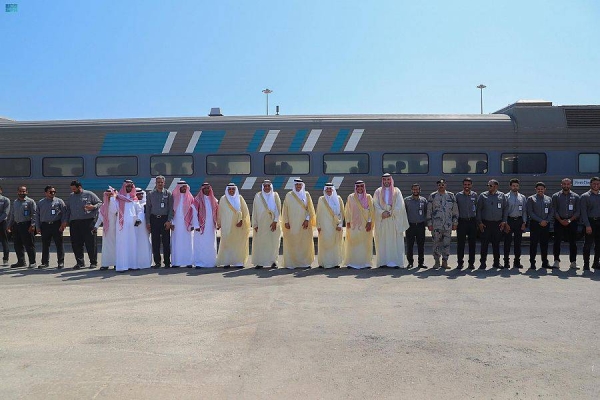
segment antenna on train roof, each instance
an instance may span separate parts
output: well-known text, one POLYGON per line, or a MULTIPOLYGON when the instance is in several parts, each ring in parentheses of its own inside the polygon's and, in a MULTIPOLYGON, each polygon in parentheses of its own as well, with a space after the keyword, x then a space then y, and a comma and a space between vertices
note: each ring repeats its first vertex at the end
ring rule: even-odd
POLYGON ((212 108, 211 108, 210 112, 208 115, 209 117, 222 116, 224 115, 221 112, 221 111, 220 107, 214 107, 212 108))

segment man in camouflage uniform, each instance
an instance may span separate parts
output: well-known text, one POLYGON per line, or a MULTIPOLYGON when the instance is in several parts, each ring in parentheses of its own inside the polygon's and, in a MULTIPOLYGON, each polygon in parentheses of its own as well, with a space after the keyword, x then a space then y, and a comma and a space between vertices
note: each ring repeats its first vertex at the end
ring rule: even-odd
POLYGON ((440 255, 442 258, 442 268, 449 268, 447 262, 449 255, 451 236, 452 231, 456 230, 458 222, 458 207, 454 193, 446 191, 446 183, 444 179, 437 181, 438 190, 429 195, 427 209, 427 223, 429 231, 432 232, 433 244, 434 268, 440 268, 440 255))

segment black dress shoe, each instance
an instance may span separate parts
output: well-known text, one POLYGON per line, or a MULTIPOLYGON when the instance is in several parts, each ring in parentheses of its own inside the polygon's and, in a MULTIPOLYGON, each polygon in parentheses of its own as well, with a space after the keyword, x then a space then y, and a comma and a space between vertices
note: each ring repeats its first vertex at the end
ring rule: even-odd
POLYGON ((107 266, 104 266, 100 267, 100 270, 107 270, 110 268, 107 266))
POLYGON ((276 263, 273 263, 271 266, 272 269, 277 269, 278 268, 276 263))
POLYGON ((408 263, 407 268, 410 268, 408 269, 413 268, 413 263, 408 263))
POLYGON ((223 266, 223 268, 228 269, 230 268, 230 265, 227 265, 223 266))
POLYGON ((319 269, 323 269, 324 267, 320 265, 318 267, 319 269))
POLYGON ((418 267, 419 269, 423 269, 428 268, 423 264, 419 264, 418 267))
POLYGON ((261 269, 264 267, 261 265, 257 265, 256 264, 255 269, 261 269))
POLYGON ((82 266, 78 264, 73 267, 74 270, 78 270, 82 268, 82 266))
POLYGON ((151 266, 153 267, 151 268, 155 269, 159 269, 160 267, 161 266, 156 264, 151 266))
POLYGON ((583 268, 584 271, 590 271, 590 269, 589 265, 584 265, 583 268))
POLYGON ((472 269, 471 270, 475 269, 475 268, 474 264, 470 263, 468 266, 468 269, 472 269))
POLYGON ((171 268, 171 265, 169 264, 165 264, 164 268, 171 268))
POLYGON ((57 267, 57 269, 63 269, 64 267, 64 263, 59 263, 57 267))
POLYGON ((22 263, 17 262, 17 263, 12 264, 11 263, 10 268, 18 268, 26 266, 24 265, 26 264, 22 263))
POLYGON ((480 264, 479 269, 481 270, 485 270, 487 268, 486 264, 480 264))

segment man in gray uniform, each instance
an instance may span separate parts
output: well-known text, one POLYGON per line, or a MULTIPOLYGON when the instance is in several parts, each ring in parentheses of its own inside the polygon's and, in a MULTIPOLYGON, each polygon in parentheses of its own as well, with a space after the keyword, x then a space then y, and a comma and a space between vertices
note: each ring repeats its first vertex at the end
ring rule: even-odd
POLYGON ((455 197, 453 193, 446 191, 446 182, 443 178, 437 181, 438 190, 430 194, 428 199, 427 216, 427 221, 428 229, 432 232, 433 244, 434 268, 440 268, 440 255, 442 258, 442 267, 445 269, 449 268, 448 263, 452 231, 456 230, 458 222, 458 209, 455 197))
POLYGON ((577 268, 576 264, 577 250, 577 222, 580 216, 580 207, 579 203, 580 199, 579 195, 571 191, 572 181, 568 178, 564 178, 561 182, 561 186, 562 190, 552 195, 552 205, 554 213, 554 242, 553 246, 554 264, 554 268, 559 268, 560 257, 560 250, 563 239, 567 239, 569 243, 569 252, 570 268, 577 268))
POLYGON ((506 197, 508 210, 507 215, 507 219, 504 232, 504 268, 510 268, 509 260, 511 243, 514 239, 514 255, 513 268, 523 268, 520 263, 522 235, 526 228, 527 216, 527 206, 526 208, 527 199, 525 195, 519 193, 520 183, 519 179, 514 178, 509 181, 510 190, 506 197))
POLYGON ((70 228, 70 233, 71 243, 76 260, 76 264, 72 269, 79 269, 85 267, 83 250, 85 245, 90 261, 90 268, 97 268, 97 262, 96 231, 94 225, 98 215, 98 210, 102 203, 98 197, 91 191, 84 190, 80 182, 75 180, 71 182, 71 188, 72 192, 66 202, 67 208, 67 218, 70 228))
POLYGON ((594 260, 592 266, 597 272, 600 268, 600 184, 600 177, 593 177, 590 181, 590 190, 582 195, 580 199, 581 218, 585 226, 585 240, 583 250, 584 265, 583 270, 590 271, 590 255, 592 244, 594 245, 594 260))
POLYGON ((506 197, 503 192, 498 191, 498 181, 493 179, 488 182, 489 190, 480 194, 478 198, 477 207, 477 221, 481 234, 481 257, 479 269, 486 269, 486 262, 489 245, 491 241, 493 252, 493 268, 501 268, 500 261, 500 243, 507 218, 507 204, 506 197))
POLYGON ((7 235, 7 220, 10 210, 10 199, 2 195, 3 191, 2 187, 0 185, 0 240, 2 244, 3 252, 3 265, 8 265, 9 257, 9 247, 7 235))
POLYGON ((458 262, 457 269, 462 269, 464 265, 464 253, 466 241, 468 236, 469 253, 468 266, 469 269, 474 269, 475 259, 477 230, 476 213, 477 193, 472 190, 472 179, 467 177, 463 181, 463 190, 455 195, 459 211, 457 231, 457 256, 458 262))
POLYGON ((530 221, 530 269, 535 270, 538 243, 539 243, 542 259, 542 268, 550 268, 547 257, 549 237, 549 223, 553 220, 554 214, 552 208, 552 201, 550 197, 545 195, 546 185, 541 181, 536 184, 536 194, 529 197, 527 201, 527 211, 530 221))
POLYGON ((34 245, 35 223, 34 218, 36 211, 36 205, 35 201, 27 196, 28 192, 25 186, 18 187, 18 198, 13 203, 13 207, 11 208, 8 220, 8 232, 13 232, 13 239, 15 250, 17 257, 17 263, 11 265, 11 269, 25 266, 25 259, 24 250, 27 251, 29 262, 29 268, 36 268, 36 253, 34 245))
POLYGON ((160 246, 162 242, 164 257, 164 267, 169 269, 171 260, 170 233, 171 224, 170 222, 173 218, 173 197, 171 192, 164 188, 165 184, 165 177, 161 175, 155 178, 156 184, 155 189, 150 192, 147 197, 146 210, 146 215, 149 215, 149 219, 146 223, 147 228, 151 235, 152 250, 154 262, 153 268, 160 268, 161 262, 160 246))
POLYGON ((64 257, 63 232, 67 222, 66 206, 63 200, 55 196, 56 190, 53 186, 49 185, 45 187, 45 197, 38 202, 37 206, 37 210, 35 218, 36 232, 41 235, 42 241, 42 261, 38 268, 46 268, 49 264, 49 250, 51 241, 54 241, 57 251, 58 269, 64 268, 64 257))
POLYGON ((424 251, 425 233, 426 221, 427 199, 420 195, 420 184, 414 183, 411 188, 412 196, 407 196, 404 199, 409 227, 406 232, 406 241, 407 243, 406 252, 408 263, 408 268, 412 268, 414 261, 413 252, 415 239, 417 243, 418 255, 418 268, 425 268, 424 263, 424 251))

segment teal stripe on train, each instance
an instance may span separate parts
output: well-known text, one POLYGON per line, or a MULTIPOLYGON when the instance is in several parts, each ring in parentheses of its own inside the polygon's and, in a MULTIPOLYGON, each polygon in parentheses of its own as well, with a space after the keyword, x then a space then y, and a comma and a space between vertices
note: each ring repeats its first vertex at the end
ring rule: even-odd
POLYGON ((297 131, 293 140, 289 148, 289 152, 300 152, 307 137, 308 133, 308 129, 302 129, 297 131))
POLYGON ((259 149, 261 144, 264 140, 264 138, 266 134, 266 130, 256 130, 251 140, 248 145, 247 150, 247 152, 257 152, 259 149))
MULTIPOLYGON (((108 178, 80 179, 83 189, 97 192, 106 190, 110 186, 120 191, 122 185, 125 178, 119 178, 112 177, 108 178)), ((145 189, 147 182, 147 179, 145 183, 141 180, 137 182, 134 179, 134 184, 145 189)))
POLYGON ((169 135, 169 132, 150 132, 146 133, 109 133, 105 135, 103 144, 99 154, 102 155, 120 155, 143 154, 154 154, 161 153, 169 135))
POLYGON ((202 132, 193 152, 196 153, 217 153, 223 141, 226 131, 203 131, 202 132))
POLYGON ((331 150, 329 151, 336 152, 340 152, 342 149, 348 138, 350 131, 349 129, 340 129, 333 143, 332 142, 331 150))

